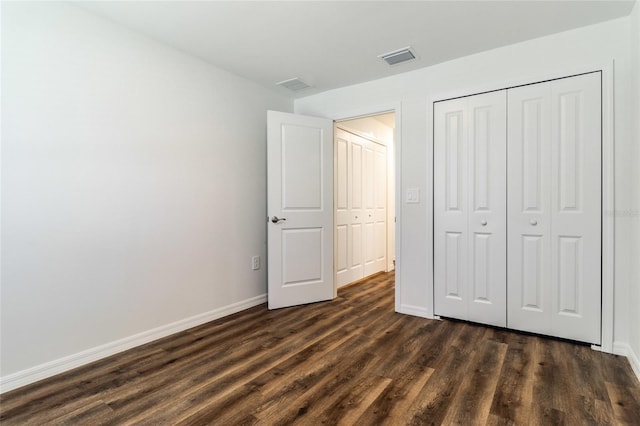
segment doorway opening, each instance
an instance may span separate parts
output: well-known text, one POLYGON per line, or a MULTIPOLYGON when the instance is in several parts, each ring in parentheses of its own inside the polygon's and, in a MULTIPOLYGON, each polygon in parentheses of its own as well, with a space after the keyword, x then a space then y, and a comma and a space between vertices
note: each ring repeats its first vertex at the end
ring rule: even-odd
POLYGON ((396 116, 395 111, 377 114, 334 122, 334 266, 336 289, 381 272, 395 271, 395 130, 396 116))

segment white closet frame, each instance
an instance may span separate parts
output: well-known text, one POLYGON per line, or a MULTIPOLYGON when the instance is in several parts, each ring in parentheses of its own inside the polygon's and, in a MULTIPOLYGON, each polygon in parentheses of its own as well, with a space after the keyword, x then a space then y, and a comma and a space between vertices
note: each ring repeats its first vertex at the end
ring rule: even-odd
MULTIPOLYGON (((433 165, 434 127, 433 117, 434 109, 434 102, 491 91, 562 78, 585 73, 601 71, 602 75, 602 214, 602 319, 601 327, 602 337, 601 346, 592 345, 593 349, 609 353, 614 353, 614 327, 615 233, 613 212, 615 208, 614 199, 614 72, 615 62, 563 68, 541 75, 534 75, 481 86, 472 86, 460 89, 446 91, 429 97, 427 101, 427 153, 426 164, 433 165)), ((435 318, 433 294, 434 287, 433 276, 433 244, 429 244, 427 257, 430 268, 428 272, 427 293, 429 298, 425 317, 435 318)), ((426 196, 429 240, 433 241, 434 236, 433 221, 433 173, 427 175, 426 187, 429 192, 426 196)))

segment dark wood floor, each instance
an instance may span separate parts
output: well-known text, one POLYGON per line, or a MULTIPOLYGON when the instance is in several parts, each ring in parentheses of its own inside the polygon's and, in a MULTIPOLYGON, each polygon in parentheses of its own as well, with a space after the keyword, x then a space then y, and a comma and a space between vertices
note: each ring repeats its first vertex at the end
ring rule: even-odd
POLYGON ((74 370, 0 396, 0 423, 4 425, 45 424, 95 425, 100 424, 220 424, 301 424, 416 425, 439 424, 530 424, 535 425, 640 424, 640 385, 625 358, 596 352, 586 346, 455 321, 435 321, 393 313, 393 274, 385 274, 341 290, 335 301, 273 311, 261 306, 215 321, 74 370))

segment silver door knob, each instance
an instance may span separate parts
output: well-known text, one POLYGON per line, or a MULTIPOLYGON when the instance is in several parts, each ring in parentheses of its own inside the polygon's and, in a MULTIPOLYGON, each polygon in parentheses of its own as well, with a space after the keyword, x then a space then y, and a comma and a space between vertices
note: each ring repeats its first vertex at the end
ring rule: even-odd
POLYGON ((277 224, 281 222, 286 221, 286 218, 278 218, 277 216, 273 216, 273 218, 271 220, 272 223, 277 224))
POLYGON ((356 214, 355 219, 358 219, 358 216, 356 214))
POLYGON ((532 220, 531 218, 530 223, 532 226, 536 226, 537 224, 537 220, 533 219, 532 220))
POLYGON ((479 223, 483 226, 486 226, 487 225, 487 221, 485 220, 483 220, 479 223))

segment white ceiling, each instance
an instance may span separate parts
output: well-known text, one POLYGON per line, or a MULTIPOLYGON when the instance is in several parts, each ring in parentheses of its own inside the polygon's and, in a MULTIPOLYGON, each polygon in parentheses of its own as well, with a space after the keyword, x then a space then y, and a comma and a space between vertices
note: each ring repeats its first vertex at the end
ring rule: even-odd
POLYGON ((517 42, 629 15, 635 1, 477 1, 299 1, 287 2, 257 1, 138 1, 78 2, 77 5, 91 12, 108 18, 231 72, 292 97, 298 97, 400 73, 517 42), (391 67, 376 56, 410 45, 418 56, 416 60, 391 67), (277 82, 297 76, 314 86, 295 93, 275 86, 277 82))

